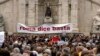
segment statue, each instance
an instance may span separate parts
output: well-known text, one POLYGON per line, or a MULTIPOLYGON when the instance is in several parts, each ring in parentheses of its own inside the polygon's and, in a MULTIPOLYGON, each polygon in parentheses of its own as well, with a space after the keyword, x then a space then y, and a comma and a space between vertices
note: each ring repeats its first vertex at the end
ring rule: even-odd
POLYGON ((49 3, 46 3, 46 9, 44 22, 45 23, 47 24, 52 23, 53 19, 52 21, 52 14, 51 10, 50 5, 49 3))
POLYGON ((4 22, 3 17, 4 16, 0 15, 0 31, 4 31, 4 22))
POLYGON ((98 30, 100 30, 100 10, 98 10, 97 14, 93 19, 93 25, 97 27, 95 28, 98 30))
POLYGON ((51 7, 50 9, 49 4, 48 2, 46 9, 45 17, 51 17, 51 7))

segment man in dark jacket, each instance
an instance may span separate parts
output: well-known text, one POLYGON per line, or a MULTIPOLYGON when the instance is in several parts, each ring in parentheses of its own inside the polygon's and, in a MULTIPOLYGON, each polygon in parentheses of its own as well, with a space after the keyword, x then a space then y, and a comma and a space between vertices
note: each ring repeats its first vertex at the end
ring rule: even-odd
POLYGON ((10 56, 10 55, 9 51, 2 49, 0 49, 0 56, 10 56))

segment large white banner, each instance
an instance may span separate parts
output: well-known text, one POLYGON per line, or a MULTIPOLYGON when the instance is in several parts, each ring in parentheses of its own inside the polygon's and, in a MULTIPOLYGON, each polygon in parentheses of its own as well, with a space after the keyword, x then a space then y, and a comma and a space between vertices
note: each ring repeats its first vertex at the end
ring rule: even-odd
POLYGON ((1 47, 5 39, 5 34, 2 30, 2 32, 0 32, 0 47, 1 47))
POLYGON ((40 26, 27 26, 23 24, 19 23, 18 22, 17 28, 17 32, 26 33, 34 33, 38 34, 47 33, 59 33, 68 32, 72 32, 73 28, 72 29, 72 24, 68 23, 69 24, 44 24, 40 26))

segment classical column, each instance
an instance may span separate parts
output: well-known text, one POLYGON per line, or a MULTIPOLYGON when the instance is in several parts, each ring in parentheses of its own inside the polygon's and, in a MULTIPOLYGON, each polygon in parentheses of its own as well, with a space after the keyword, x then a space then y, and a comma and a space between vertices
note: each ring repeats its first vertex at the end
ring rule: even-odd
POLYGON ((35 0, 35 25, 37 26, 39 24, 38 21, 39 20, 38 15, 39 15, 38 12, 38 5, 39 7, 38 3, 39 4, 38 0, 35 0))
POLYGON ((26 7, 26 1, 24 0, 19 0, 18 7, 18 12, 19 10, 18 17, 18 23, 26 24, 25 23, 26 19, 28 19, 28 17, 26 17, 26 13, 27 15, 26 10, 27 12, 26 7))
POLYGON ((20 23, 18 22, 19 16, 18 18, 19 14, 18 16, 19 12, 18 8, 19 4, 18 6, 19 2, 19 0, 13 0, 12 5, 13 3, 12 7, 13 5, 12 10, 12 15, 13 21, 12 21, 14 32, 18 31, 17 30, 17 23, 20 23))
MULTIPOLYGON (((62 6, 59 6, 58 13, 58 23, 62 23, 62 6)), ((62 0, 59 0, 59 4, 63 5, 62 4, 62 0)))
POLYGON ((68 0, 59 0, 59 2, 62 2, 62 6, 61 15, 62 13, 60 21, 62 21, 62 23, 68 23, 68 0))
POLYGON ((33 26, 35 26, 35 0, 29 0, 29 8, 28 13, 29 11, 28 15, 29 13, 28 17, 29 17, 28 21, 28 25, 33 26))
POLYGON ((3 3, 1 8, 3 9, 0 9, 3 16, 5 20, 6 24, 6 28, 9 34, 9 32, 14 32, 14 27, 15 29, 13 22, 14 18, 13 17, 13 3, 12 2, 14 1, 10 0, 10 1, 4 4, 3 3))
POLYGON ((73 25, 73 29, 74 31, 72 32, 78 32, 79 31, 78 26, 78 0, 71 0, 71 22, 73 25))

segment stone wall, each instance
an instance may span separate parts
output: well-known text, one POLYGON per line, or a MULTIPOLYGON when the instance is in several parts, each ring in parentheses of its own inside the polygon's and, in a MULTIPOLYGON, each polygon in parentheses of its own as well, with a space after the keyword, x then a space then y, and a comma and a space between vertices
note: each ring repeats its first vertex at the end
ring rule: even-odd
MULTIPOLYGON (((96 15, 98 8, 99 10, 100 5, 100 1, 98 0, 47 0, 51 2, 51 6, 50 6, 53 11, 53 18, 55 19, 55 23, 71 23, 75 25, 73 26, 76 33, 77 32, 82 32, 87 34, 93 30, 91 30, 92 28, 92 18, 96 15)), ((18 23, 22 23, 28 25, 35 26, 39 25, 43 23, 43 20, 42 19, 44 18, 45 6, 44 7, 41 3, 46 0, 9 0, 9 1, 3 4, 0 4, 0 14, 2 14, 3 15, 6 27, 6 30, 9 32, 16 32, 17 24, 18 23)))

